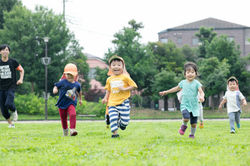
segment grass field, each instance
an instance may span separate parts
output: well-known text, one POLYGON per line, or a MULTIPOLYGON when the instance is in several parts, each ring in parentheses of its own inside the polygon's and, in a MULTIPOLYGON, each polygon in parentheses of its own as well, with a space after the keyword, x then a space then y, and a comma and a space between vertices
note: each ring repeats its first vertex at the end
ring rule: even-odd
POLYGON ((95 122, 77 121, 77 129, 80 134, 75 137, 63 137, 60 122, 40 123, 16 123, 16 128, 12 129, 7 128, 7 123, 0 123, 0 165, 7 166, 19 165, 24 166, 28 165, 33 166, 40 165, 59 166, 84 165, 93 166, 98 165, 102 166, 109 165, 125 165, 130 166, 153 165, 209 165, 217 166, 242 165, 249 165, 250 161, 250 121, 241 121, 242 128, 235 134, 229 134, 229 124, 228 120, 218 121, 209 120, 205 122, 205 128, 201 129, 197 128, 196 137, 195 139, 188 138, 190 126, 184 136, 179 136, 178 131, 181 121, 169 121, 161 122, 157 121, 149 122, 145 122, 131 121, 126 131, 119 131, 121 137, 115 139, 111 137, 110 129, 106 129, 105 122, 95 122))

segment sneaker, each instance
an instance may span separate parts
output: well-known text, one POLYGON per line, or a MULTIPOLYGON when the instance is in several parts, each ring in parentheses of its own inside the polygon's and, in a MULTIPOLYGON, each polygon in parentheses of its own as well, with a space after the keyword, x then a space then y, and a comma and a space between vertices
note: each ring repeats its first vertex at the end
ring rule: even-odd
POLYGON ((204 123, 202 121, 199 125, 200 130, 201 129, 204 128, 204 123))
POLYGON ((235 130, 233 128, 230 132, 231 134, 235 134, 235 130))
POLYGON ((238 124, 237 122, 237 128, 240 128, 240 123, 238 124))
POLYGON ((119 136, 119 134, 115 134, 110 137, 112 138, 118 138, 119 136))
POLYGON ((188 127, 184 125, 183 124, 179 130, 180 135, 184 135, 185 131, 187 128, 188 127))
POLYGON ((68 129, 63 129, 63 136, 68 136, 68 129))
POLYGON ((125 130, 126 128, 125 124, 124 126, 120 121, 118 124, 118 126, 121 130, 125 130))
POLYGON ((7 127, 10 128, 15 128, 15 125, 13 124, 11 124, 7 127))
POLYGON ((70 135, 72 136, 76 136, 78 134, 76 130, 74 129, 70 129, 70 135))
POLYGON ((194 135, 190 134, 189 137, 190 138, 194 139, 196 137, 194 135))
POLYGON ((13 121, 17 121, 18 120, 18 116, 17 111, 16 109, 12 114, 13 118, 13 121))

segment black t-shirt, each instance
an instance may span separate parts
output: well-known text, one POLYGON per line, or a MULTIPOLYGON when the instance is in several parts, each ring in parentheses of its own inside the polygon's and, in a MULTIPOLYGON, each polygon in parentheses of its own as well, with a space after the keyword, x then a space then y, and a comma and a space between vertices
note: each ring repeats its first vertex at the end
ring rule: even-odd
POLYGON ((15 89, 16 87, 16 69, 19 65, 19 64, 16 60, 9 58, 7 62, 3 62, 0 58, 0 90, 2 90, 15 89))

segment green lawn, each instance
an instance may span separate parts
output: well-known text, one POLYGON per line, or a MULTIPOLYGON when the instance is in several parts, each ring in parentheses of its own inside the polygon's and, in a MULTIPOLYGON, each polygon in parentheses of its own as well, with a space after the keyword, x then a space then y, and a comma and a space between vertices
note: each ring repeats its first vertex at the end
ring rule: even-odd
POLYGON ((77 129, 80 134, 75 137, 63 137, 60 122, 40 123, 17 123, 15 129, 8 129, 6 123, 0 123, 0 165, 10 166, 14 165, 27 166, 46 165, 57 166, 82 165, 93 166, 98 165, 102 166, 109 165, 125 165, 130 166, 153 165, 211 165, 215 166, 232 165, 249 165, 250 161, 250 121, 241 121, 242 128, 235 134, 230 134, 228 120, 220 121, 205 121, 205 128, 201 129, 197 128, 196 137, 195 139, 188 138, 190 125, 185 136, 179 136, 178 131, 181 121, 151 122, 131 122, 126 131, 119 131, 121 137, 112 140, 110 130, 106 129, 105 122, 91 122, 77 121, 77 129))

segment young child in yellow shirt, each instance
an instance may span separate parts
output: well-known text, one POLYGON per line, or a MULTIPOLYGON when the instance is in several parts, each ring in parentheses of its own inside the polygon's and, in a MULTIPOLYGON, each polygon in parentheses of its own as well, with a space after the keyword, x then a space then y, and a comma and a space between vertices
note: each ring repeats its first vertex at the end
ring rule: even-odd
POLYGON ((106 89, 106 93, 102 101, 103 104, 107 102, 109 116, 111 132, 112 132, 112 138, 120 137, 119 136, 118 131, 118 127, 123 130, 125 130, 127 125, 128 125, 130 118, 130 105, 129 103, 130 91, 136 88, 138 88, 137 87, 136 83, 132 80, 126 70, 125 65, 123 58, 116 55, 113 55, 109 60, 109 71, 108 75, 110 75, 106 82, 105 89, 106 89))

